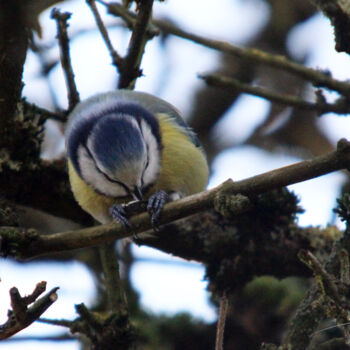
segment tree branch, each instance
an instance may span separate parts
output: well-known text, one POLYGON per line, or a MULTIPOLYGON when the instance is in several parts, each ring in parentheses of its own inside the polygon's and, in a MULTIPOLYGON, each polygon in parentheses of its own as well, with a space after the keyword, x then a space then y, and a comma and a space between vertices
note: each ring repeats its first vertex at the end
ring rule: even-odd
MULTIPOLYGON (((325 155, 277 169, 236 182, 229 180, 217 187, 170 203, 165 206, 160 220, 160 224, 168 223, 211 208, 221 196, 231 196, 236 194, 253 195, 266 192, 292 184, 314 178, 337 170, 350 168, 350 146, 347 140, 343 139, 338 142, 337 150, 325 155)), ((78 230, 25 239, 21 233, 14 231, 8 232, 4 228, 1 235, 8 245, 17 244, 17 258, 31 258, 43 254, 97 245, 104 243, 131 236, 135 233, 139 233, 151 229, 151 223, 147 212, 129 218, 133 229, 129 230, 117 223, 109 224, 78 230)), ((240 206, 231 213, 237 215, 248 210, 249 206, 240 206)))
POLYGON ((10 311, 8 321, 4 324, 0 326, 0 340, 6 339, 27 327, 39 318, 57 299, 57 293, 58 287, 54 288, 41 298, 37 299, 46 289, 46 282, 42 282, 38 283, 32 294, 26 297, 22 297, 16 287, 11 288, 10 292, 12 311, 10 311), (33 303, 33 305, 28 308, 27 306, 33 303))
POLYGON ((110 39, 106 28, 103 22, 96 6, 95 0, 86 0, 86 1, 90 8, 93 14, 98 28, 106 45, 112 59, 113 65, 119 70, 120 70, 123 63, 123 59, 114 48, 110 39))
POLYGON ((67 87, 68 93, 68 99, 69 103, 68 110, 71 111, 74 107, 80 100, 79 94, 75 83, 73 69, 71 63, 69 47, 69 40, 67 32, 68 25, 68 21, 72 14, 67 12, 61 13, 58 9, 54 8, 51 13, 51 18, 55 19, 57 24, 57 37, 59 41, 61 63, 63 70, 67 87))
MULTIPOLYGON (((0 73, 0 124, 2 132, 9 131, 7 128, 12 119, 16 109, 17 103, 20 98, 23 85, 22 82, 22 74, 28 46, 29 34, 28 28, 26 28, 26 21, 23 15, 22 9, 23 3, 20 1, 0 1, 0 62, 1 66, 0 73)), ((0 143, 1 147, 8 147, 5 137, 1 137, 0 143)))
POLYGON ((138 10, 138 15, 135 22, 127 53, 122 66, 121 73, 118 86, 120 89, 124 88, 133 89, 137 78, 142 74, 140 67, 141 62, 145 47, 147 42, 151 37, 146 29, 151 18, 152 12, 153 0, 145 0, 140 2, 138 10))
MULTIPOLYGON (((340 216, 342 220, 347 221, 347 226, 344 235, 337 241, 333 245, 332 251, 327 260, 324 268, 313 258, 306 258, 309 264, 317 274, 318 284, 313 284, 304 299, 300 304, 295 315, 292 320, 290 326, 283 342, 283 346, 293 349, 306 349, 310 343, 311 338, 320 322, 324 318, 326 313, 330 313, 331 317, 340 317, 340 323, 348 322, 349 309, 348 294, 349 287, 348 283, 350 240, 349 223, 350 199, 347 195, 346 199, 338 200, 339 207, 336 211, 340 216), (329 296, 336 304, 334 308, 326 305, 320 298, 324 298, 329 296), (333 278, 337 279, 336 285, 333 278), (346 269, 340 272, 340 268, 346 269), (335 311, 328 312, 333 308, 335 311), (344 256, 344 251, 348 252, 344 256)), ((349 332, 346 331, 347 340, 349 342, 349 332)))
POLYGON ((122 282, 120 278, 119 269, 118 258, 116 255, 114 242, 112 242, 99 247, 99 251, 102 265, 104 273, 104 282, 106 289, 110 306, 110 310, 120 317, 122 316, 126 317, 128 314, 128 310, 126 297, 122 282))
MULTIPOLYGON (((337 91, 346 97, 350 97, 350 84, 344 81, 340 81, 332 78, 328 72, 324 72, 314 69, 308 68, 302 65, 289 60, 285 57, 280 55, 273 55, 257 49, 238 47, 223 41, 209 39, 183 30, 167 21, 159 20, 154 20, 149 23, 164 33, 171 34, 221 52, 256 63, 256 62, 276 68, 284 70, 311 82, 316 86, 323 87, 337 91)), ((108 9, 109 13, 114 14, 123 18, 129 23, 135 16, 132 12, 128 11, 118 3, 106 3, 100 0, 108 9)))
POLYGON ((18 204, 26 205, 44 211, 53 215, 66 218, 87 225, 93 221, 89 215, 81 209, 75 200, 71 191, 69 184, 65 161, 61 160, 53 162, 41 161, 38 159, 32 159, 28 160, 28 168, 18 170, 10 168, 12 160, 12 159, 0 161, 0 188, 5 198, 18 204))
POLYGON ((228 299, 226 293, 223 293, 220 300, 219 313, 217 324, 216 337, 215 350, 223 350, 224 348, 223 343, 224 345, 224 332, 228 306, 228 299))
POLYGON ((350 108, 344 99, 340 99, 333 103, 327 103, 323 101, 317 102, 309 102, 302 99, 297 96, 282 94, 269 89, 257 86, 253 86, 245 83, 243 83, 236 79, 214 74, 206 75, 201 73, 198 77, 202 79, 209 85, 219 87, 251 94, 251 95, 258 96, 279 104, 296 107, 305 110, 312 110, 316 111, 320 114, 331 112, 342 114, 347 114, 350 112, 350 108))

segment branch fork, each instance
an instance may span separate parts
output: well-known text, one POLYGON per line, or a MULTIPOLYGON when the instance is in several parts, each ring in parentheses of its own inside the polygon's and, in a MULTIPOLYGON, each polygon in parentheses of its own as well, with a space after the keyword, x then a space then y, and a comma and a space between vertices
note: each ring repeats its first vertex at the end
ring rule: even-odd
POLYGON ((57 294, 58 286, 52 289, 41 298, 38 297, 46 291, 46 282, 43 281, 38 283, 32 293, 28 296, 22 297, 16 287, 11 288, 10 291, 11 304, 12 310, 9 310, 8 315, 8 319, 4 324, 0 326, 0 340, 7 339, 30 325, 38 319, 58 298, 57 294))

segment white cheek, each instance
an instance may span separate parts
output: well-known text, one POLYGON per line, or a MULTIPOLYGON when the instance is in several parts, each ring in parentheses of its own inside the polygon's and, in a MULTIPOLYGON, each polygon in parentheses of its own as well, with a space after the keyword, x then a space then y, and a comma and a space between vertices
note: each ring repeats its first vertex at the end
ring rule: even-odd
POLYGON ((160 168, 160 152, 158 147, 158 143, 151 130, 147 123, 141 120, 141 127, 143 136, 146 143, 148 145, 149 163, 147 168, 143 175, 143 180, 145 186, 154 182, 155 182, 159 174, 160 168))
POLYGON ((97 171, 94 162, 89 156, 87 152, 83 146, 79 146, 78 151, 79 166, 80 166, 82 176, 85 181, 92 187, 97 191, 106 195, 110 197, 120 197, 128 195, 126 192, 120 185, 109 182, 101 173, 97 171))

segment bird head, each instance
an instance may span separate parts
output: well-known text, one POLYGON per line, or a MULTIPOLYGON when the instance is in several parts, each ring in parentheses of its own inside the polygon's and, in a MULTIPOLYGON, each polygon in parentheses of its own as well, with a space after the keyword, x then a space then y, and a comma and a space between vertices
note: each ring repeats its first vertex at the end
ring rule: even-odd
POLYGON ((73 112, 74 118, 70 123, 66 136, 67 154, 79 176, 97 192, 106 196, 115 198, 128 197, 140 200, 145 190, 155 183, 159 175, 161 163, 161 140, 158 122, 155 116, 146 109, 135 103, 112 102, 102 104, 97 100, 78 107, 78 111, 73 112))

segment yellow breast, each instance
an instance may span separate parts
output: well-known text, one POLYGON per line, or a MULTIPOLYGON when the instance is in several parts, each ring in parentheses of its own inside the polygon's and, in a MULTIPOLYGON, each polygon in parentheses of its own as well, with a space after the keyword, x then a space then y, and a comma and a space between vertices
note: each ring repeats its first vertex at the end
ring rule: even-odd
POLYGON ((166 114, 157 114, 159 122, 163 146, 161 169, 159 178, 153 190, 176 191, 180 192, 185 196, 199 192, 204 190, 207 185, 209 172, 206 158, 202 150, 194 145, 190 139, 181 130, 166 114))
POLYGON ((70 182, 73 193, 75 198, 81 207, 98 221, 102 223, 106 223, 111 222, 111 218, 109 213, 109 209, 116 201, 115 199, 104 196, 100 194, 95 191, 84 181, 80 177, 75 170, 70 160, 68 160, 68 169, 70 182))

